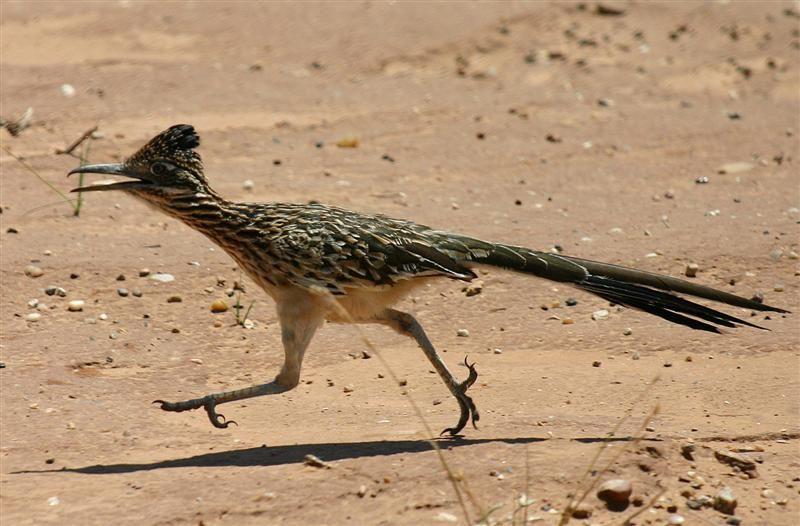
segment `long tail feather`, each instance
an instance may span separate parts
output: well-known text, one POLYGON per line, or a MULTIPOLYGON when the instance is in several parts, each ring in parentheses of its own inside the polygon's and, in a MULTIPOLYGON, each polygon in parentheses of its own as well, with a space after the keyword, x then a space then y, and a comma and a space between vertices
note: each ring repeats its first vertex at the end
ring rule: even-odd
POLYGON ((450 254, 459 255, 462 260, 510 269, 555 281, 571 283, 580 288, 614 303, 641 310, 678 324, 700 330, 720 332, 717 326, 734 327, 741 325, 764 329, 750 322, 682 298, 675 294, 680 293, 757 311, 768 311, 784 313, 788 311, 706 286, 673 277, 616 265, 567 256, 536 251, 520 247, 490 243, 465 237, 455 237, 451 235, 439 248, 450 254))

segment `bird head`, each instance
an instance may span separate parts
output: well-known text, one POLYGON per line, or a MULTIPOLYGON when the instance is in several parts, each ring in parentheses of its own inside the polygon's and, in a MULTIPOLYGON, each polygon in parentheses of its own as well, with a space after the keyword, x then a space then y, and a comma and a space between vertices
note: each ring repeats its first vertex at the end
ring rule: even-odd
POLYGON ((68 175, 79 173, 93 173, 128 177, 128 180, 83 186, 70 191, 74 192, 124 190, 150 201, 183 194, 212 193, 204 176, 202 162, 199 155, 194 149, 199 146, 199 137, 191 125, 179 124, 171 127, 157 135, 130 157, 122 163, 85 165, 70 171, 68 175))

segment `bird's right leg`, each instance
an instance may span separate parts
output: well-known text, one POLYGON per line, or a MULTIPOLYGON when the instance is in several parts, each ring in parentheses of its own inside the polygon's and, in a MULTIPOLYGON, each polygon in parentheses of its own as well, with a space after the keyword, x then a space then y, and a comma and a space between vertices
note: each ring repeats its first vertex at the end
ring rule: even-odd
POLYGON ((293 298, 294 301, 278 302, 278 314, 281 327, 281 333, 285 354, 285 361, 274 381, 241 389, 209 394, 204 397, 177 402, 157 401, 163 410, 177 412, 205 408, 212 425, 218 428, 225 428, 235 421, 225 419, 224 415, 217 413, 215 409, 218 404, 267 395, 279 394, 291 390, 299 384, 301 366, 305 352, 315 332, 324 320, 323 314, 314 301, 303 301, 308 298, 293 298))
POLYGON ((469 375, 467 379, 459 383, 447 367, 437 352, 419 323, 411 314, 393 309, 387 309, 375 319, 375 320, 391 327, 399 333, 413 338, 422 350, 457 401, 460 409, 460 417, 456 426, 443 430, 441 434, 448 433, 452 436, 457 435, 471 418, 473 426, 477 428, 476 423, 479 419, 479 413, 472 399, 466 393, 476 380, 478 375, 474 364, 469 364, 465 358, 464 364, 469 368, 469 375))

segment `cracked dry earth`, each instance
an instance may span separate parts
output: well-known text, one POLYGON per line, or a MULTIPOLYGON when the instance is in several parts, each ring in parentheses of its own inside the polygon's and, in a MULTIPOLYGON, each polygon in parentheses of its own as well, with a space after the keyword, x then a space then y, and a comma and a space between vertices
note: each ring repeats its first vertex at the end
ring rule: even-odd
MULTIPOLYGON (((739 328, 720 335, 698 333, 548 282, 495 271, 481 273, 482 292, 468 297, 456 282, 438 281, 401 305, 417 315, 453 369, 469 354, 481 376, 471 392, 482 413, 479 429, 466 429, 464 439, 439 441, 447 459, 464 477, 492 521, 507 524, 527 481, 531 524, 555 524, 604 437, 629 412, 599 466, 618 456, 598 478, 629 479, 637 506, 611 512, 590 491, 585 503, 591 516, 570 523, 618 524, 638 510, 634 524, 703 524, 796 525, 800 511, 798 223, 800 219, 798 5, 793 2, 606 2, 621 13, 598 12, 594 3, 327 4, 2 2, 2 117, 11 120, 33 107, 32 124, 16 138, 2 130, 2 144, 63 192, 73 186, 63 177, 78 161, 54 152, 98 124, 88 157, 93 162, 114 162, 172 123, 189 122, 198 128, 209 180, 224 196, 240 200, 319 201, 369 212, 380 212, 482 237, 543 249, 559 245, 569 254, 682 276, 688 263, 699 265, 696 281, 795 311, 767 317, 724 306, 770 330, 739 328), (728 487, 739 503, 731 517, 704 504, 728 487), (637 441, 631 441, 656 403, 661 407, 637 441), (345 138, 358 140, 357 148, 336 147, 345 138), (601 308, 610 311, 607 319, 591 319, 601 308)), ((280 335, 270 299, 245 278, 242 304, 254 302, 249 330, 235 325, 233 311, 215 314, 209 310, 241 276, 232 261, 200 235, 122 194, 87 194, 80 216, 5 151, 0 156, 2 283, 0 511, 3 524, 465 524, 456 496, 406 399, 377 359, 364 359, 357 329, 330 325, 319 332, 306 358, 302 385, 287 394, 222 406, 240 427, 214 430, 202 413, 165 414, 149 401, 190 397, 270 379, 281 363, 280 335), (175 276, 165 284, 138 275, 142 268, 175 276), (331 470, 304 464, 309 453, 330 464, 331 470), (29 264, 44 271, 39 278, 24 275, 29 264), (80 313, 67 310, 74 299, 86 302, 80 313), (118 295, 117 288, 142 291, 141 297, 118 295), (48 286, 63 287, 66 296, 45 294, 48 286)), ((365 330, 436 430, 454 424, 457 408, 415 345, 383 328, 365 330)))

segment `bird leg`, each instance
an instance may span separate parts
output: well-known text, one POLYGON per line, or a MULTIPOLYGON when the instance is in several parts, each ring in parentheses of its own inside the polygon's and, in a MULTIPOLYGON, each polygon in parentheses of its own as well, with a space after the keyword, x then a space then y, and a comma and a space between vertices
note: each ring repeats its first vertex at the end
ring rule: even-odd
POLYGON ((180 412, 198 409, 204 407, 211 422, 216 428, 226 428, 231 424, 237 424, 232 420, 227 420, 223 415, 216 412, 215 408, 219 404, 261 396, 282 393, 292 388, 283 386, 275 381, 239 389, 209 394, 204 397, 177 402, 170 402, 162 400, 152 402, 161 404, 161 409, 172 412, 180 412))
POLYGON ((375 320, 391 327, 398 332, 414 339, 427 357, 445 384, 456 399, 459 405, 460 413, 459 421, 455 426, 444 429, 441 434, 448 433, 452 436, 456 436, 465 426, 470 419, 474 427, 477 428, 476 423, 479 419, 479 413, 472 399, 466 393, 476 380, 478 375, 474 363, 470 364, 465 357, 464 364, 469 368, 469 374, 466 380, 459 383, 446 366, 430 341, 419 322, 410 314, 393 309, 387 309, 375 320))
POLYGON ((204 397, 177 402, 169 402, 162 400, 156 400, 164 411, 177 412, 205 408, 212 425, 218 428, 226 428, 235 421, 225 419, 224 415, 217 413, 215 408, 219 404, 267 395, 279 394, 291 390, 299 384, 301 366, 305 352, 314 334, 323 321, 323 315, 312 303, 300 301, 287 303, 278 303, 278 312, 285 355, 285 361, 274 381, 240 389, 209 394, 204 397))

